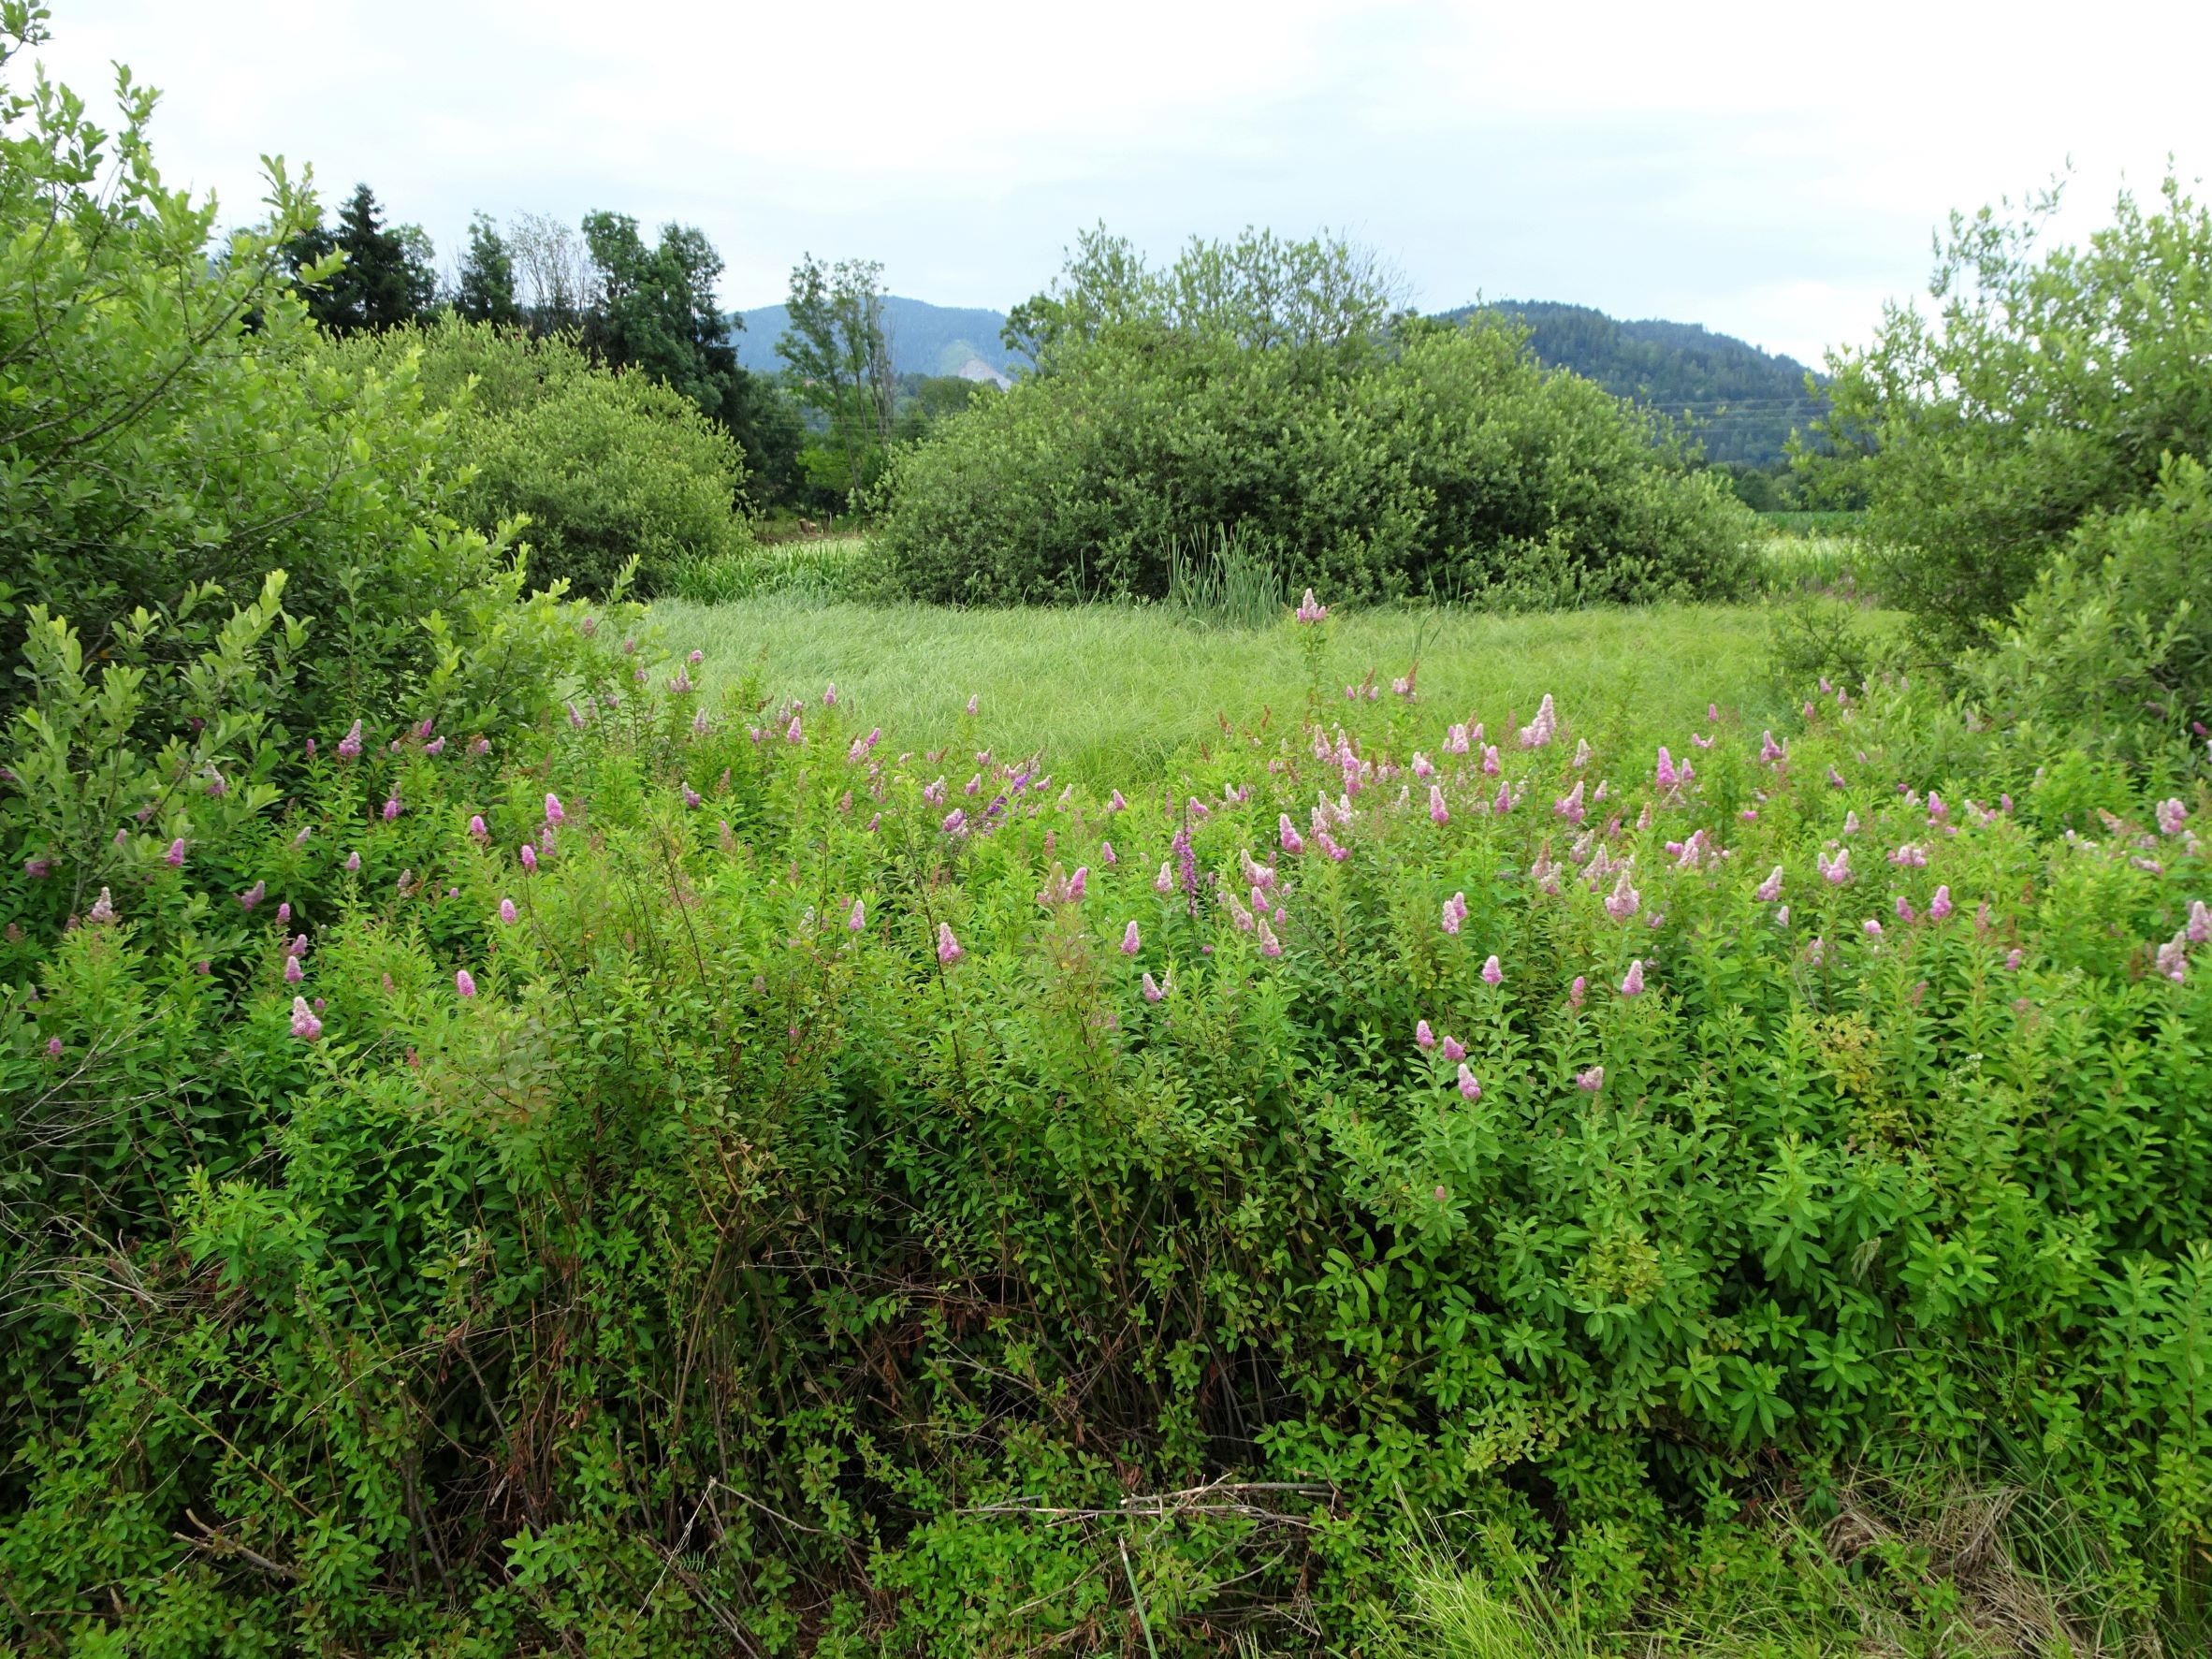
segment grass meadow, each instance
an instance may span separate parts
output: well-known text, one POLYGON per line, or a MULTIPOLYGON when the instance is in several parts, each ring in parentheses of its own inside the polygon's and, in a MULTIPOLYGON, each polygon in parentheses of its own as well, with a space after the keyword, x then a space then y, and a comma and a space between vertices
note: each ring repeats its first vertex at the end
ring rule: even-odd
MULTIPOLYGON (((858 719, 895 725, 901 748, 937 749, 959 737, 1008 751, 1041 749, 1066 777, 1122 787, 1152 781, 1228 725, 1297 720, 1310 673, 1292 624, 1252 631, 1197 627, 1158 607, 1099 605, 1043 612, 822 603, 787 592, 716 605, 664 601, 651 612, 672 648, 703 650, 702 685, 710 692, 752 673, 771 697, 816 696, 832 680, 858 719)), ((1547 692, 1605 729, 1686 732, 1715 700, 1761 723, 1783 700, 1767 667, 1768 615, 1756 607, 1683 606, 1503 617, 1457 612, 1376 611, 1342 617, 1320 658, 1320 681, 1332 699, 1370 683, 1387 699, 1392 680, 1416 671, 1423 702, 1491 723, 1527 719, 1547 692)))

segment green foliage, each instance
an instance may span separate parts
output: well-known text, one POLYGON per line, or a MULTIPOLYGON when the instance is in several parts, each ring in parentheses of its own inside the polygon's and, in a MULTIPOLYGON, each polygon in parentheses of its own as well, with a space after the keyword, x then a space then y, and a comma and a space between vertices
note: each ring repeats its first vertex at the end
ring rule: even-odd
MULTIPOLYGON (((432 668, 442 647, 421 620, 431 616, 465 646, 483 600, 502 590, 503 537, 463 528, 452 516, 457 463, 445 420, 427 410, 408 365, 374 373, 326 358, 282 255, 286 238, 314 219, 313 197, 275 171, 269 226, 232 236, 216 261, 207 257, 215 208, 164 186, 147 142, 154 98, 124 77, 120 127, 98 129, 66 88, 0 86, 0 717, 21 706, 26 692, 11 602, 33 598, 71 619, 94 650, 154 666, 170 641, 183 646, 214 590, 250 596, 272 569, 286 572, 285 603, 315 630, 289 684, 286 719, 315 723, 372 709, 432 668)), ((18 8, 8 16, 16 39, 37 38, 38 14, 18 8)))
POLYGON ((609 593, 630 560, 637 560, 639 589, 656 592, 677 567, 740 555, 751 543, 741 511, 746 481, 740 451, 726 430, 703 415, 678 391, 638 371, 615 371, 594 362, 568 337, 536 338, 446 315, 421 328, 347 342, 328 354, 339 364, 367 373, 412 372, 419 381, 427 402, 448 411, 457 448, 473 470, 455 509, 482 528, 526 517, 531 572, 539 579, 560 579, 592 596, 609 593))
POLYGON ((1989 715, 2002 721, 2030 720, 2072 742, 2136 758, 2194 749, 2212 722, 2212 483, 2202 461, 2185 457, 2169 460, 2147 503, 2131 509, 2094 516, 2082 524, 2022 601, 2001 636, 1965 665, 1969 692, 1989 715))
POLYGON ((2169 457, 2212 455, 2212 387, 2202 369, 2212 350, 2212 215, 2169 176, 2155 211, 2122 194, 2112 223, 2079 248, 2041 246, 2056 192, 2035 200, 2015 220, 1986 208, 1970 219, 1955 214, 1930 288, 1933 312, 1892 306, 1872 346, 1831 357, 1833 411, 1823 429, 1843 453, 1866 452, 1856 466, 1871 494, 1867 538, 1891 555, 1882 584, 1947 649, 1975 641, 2028 595, 2039 575, 2085 520, 2147 503, 2169 457))
POLYGON ((1171 272, 1147 273, 1116 243, 1087 240, 1060 289, 1017 313, 1040 357, 1039 373, 896 456, 881 488, 881 543, 892 575, 914 597, 986 604, 1167 593, 1170 548, 1232 526, 1278 550, 1283 588, 1352 599, 1438 593, 1509 609, 1730 592, 1746 575, 1751 520, 1712 477, 1693 474, 1674 441, 1650 418, 1575 376, 1546 371, 1526 357, 1519 335, 1486 319, 1459 329, 1410 323, 1380 333, 1388 295, 1338 243, 1282 245, 1251 238, 1232 248, 1195 246, 1171 272))
POLYGON ((668 592, 694 604, 717 606, 773 596, 817 605, 865 598, 875 584, 875 570, 865 539, 854 535, 757 545, 734 553, 676 561, 665 575, 664 585, 668 592))
POLYGON ((880 475, 895 429, 895 380, 884 326, 880 264, 872 261, 842 260, 832 266, 809 255, 792 270, 786 328, 775 342, 791 395, 813 415, 822 429, 822 439, 802 450, 801 466, 816 499, 851 503, 880 475))
MULTIPOLYGON (((1049 780, 1033 754, 903 754, 850 699, 702 701, 690 671, 557 618, 576 708, 490 758, 413 729, 342 755, 328 729, 305 773, 182 797, 183 861, 132 804, 176 767, 88 783, 71 848, 125 844, 91 877, 30 837, 116 715, 50 623, 41 704, 8 737, 9 862, 0 871, 0 1154, 7 1283, 33 1287, 9 1351, 0 1584, 31 1629, 153 1648, 222 1629, 238 1648, 976 1653, 1030 1649, 1339 1651, 1387 1624, 1415 1579, 1406 1513, 1513 1594, 1512 1560, 1542 1565, 1550 1638, 1617 1632, 1730 1569, 1786 1592, 1789 1564, 1734 1520, 1788 1468, 1811 1508, 1844 1513, 1841 1468, 1964 1473, 2022 1458, 2069 1494, 2096 1604, 2116 1628, 2188 1616, 2212 1531, 2212 1440, 2199 1390, 2212 1342, 2212 1005, 2188 905, 2205 891, 2202 775, 2176 820, 2086 759, 2016 810, 1976 804, 1980 775, 2030 764, 1897 687, 1827 695, 1772 737, 1726 712, 1688 733, 1633 706, 1557 706, 1520 742, 1505 708, 1430 707, 1416 689, 1224 731, 1132 801, 1049 780), (1696 776, 1652 780, 1653 739, 1678 742, 1696 776), (2115 816, 2096 837, 2060 833, 2089 801, 2115 816)), ((210 648, 231 715, 178 736, 253 748, 259 679, 289 662, 270 596, 210 648)), ((1908 1528, 1863 1547, 1926 1631, 1967 1568, 1918 1572, 1908 1528)), ((1291 657, 1334 622, 1274 635, 1291 657)))
POLYGON ((340 336, 391 328, 414 322, 428 313, 437 292, 430 244, 417 226, 386 227, 370 185, 359 183, 340 212, 336 230, 327 229, 318 213, 286 238, 283 257, 300 286, 310 315, 327 331, 340 336))
POLYGON ((464 319, 505 327, 519 327, 524 319, 517 299, 513 256, 494 222, 481 212, 472 215, 467 250, 463 257, 453 302, 455 311, 464 319))
POLYGON ((1215 539, 1192 551, 1174 545, 1169 550, 1169 583, 1165 602, 1168 609, 1188 621, 1210 626, 1259 628, 1281 621, 1286 606, 1273 550, 1254 547, 1249 534, 1242 525, 1235 531, 1218 530, 1215 539))

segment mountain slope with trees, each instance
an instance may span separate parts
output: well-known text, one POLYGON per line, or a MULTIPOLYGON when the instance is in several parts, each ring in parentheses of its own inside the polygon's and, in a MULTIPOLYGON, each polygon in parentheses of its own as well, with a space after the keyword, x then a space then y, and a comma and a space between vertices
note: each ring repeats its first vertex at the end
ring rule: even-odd
POLYGON ((1616 396, 1634 398, 1670 416, 1689 420, 1709 461, 1767 468, 1781 462, 1790 431, 1806 429, 1826 413, 1826 400, 1807 390, 1807 366, 1697 325, 1656 319, 1619 320, 1590 307, 1550 301, 1530 300, 1463 306, 1443 314, 1454 322, 1482 309, 1511 317, 1529 330, 1529 347, 1546 365, 1567 369, 1594 380, 1616 396))
MULTIPOLYGON (((978 358, 994 371, 1007 371, 1023 360, 1005 346, 1000 336, 1007 320, 1006 313, 987 308, 941 306, 887 294, 881 299, 883 327, 890 345, 894 373, 935 376, 957 374, 968 358, 978 358)), ((734 337, 739 366, 753 372, 774 372, 785 367, 777 344, 792 324, 788 304, 776 304, 733 313, 740 327, 734 337)))

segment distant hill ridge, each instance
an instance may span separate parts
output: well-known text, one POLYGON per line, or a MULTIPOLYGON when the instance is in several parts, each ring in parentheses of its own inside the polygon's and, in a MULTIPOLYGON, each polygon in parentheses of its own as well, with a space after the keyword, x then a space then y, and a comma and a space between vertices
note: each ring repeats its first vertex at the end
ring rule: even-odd
POLYGON ((1530 330, 1529 346, 1539 360, 1596 381, 1617 396, 1636 399, 1677 418, 1688 418, 1710 461, 1767 465, 1782 459, 1791 429, 1803 429, 1826 411, 1826 398, 1807 392, 1805 365, 1697 325, 1654 319, 1622 321, 1589 307, 1555 302, 1508 300, 1457 308, 1442 315, 1455 321, 1481 309, 1516 317, 1530 330))
MULTIPOLYGON (((1002 376, 1021 358, 1005 348, 1000 338, 1007 313, 985 308, 945 307, 896 296, 885 297, 885 322, 892 350, 894 372, 957 376, 975 363, 1002 376)), ((747 369, 769 373, 783 368, 774 345, 789 326, 788 307, 780 304, 735 313, 744 327, 734 336, 739 362, 747 369)))
MULTIPOLYGON (((1620 321, 1590 307, 1529 299, 1459 307, 1441 315, 1456 321, 1480 309, 1515 316, 1530 329, 1530 347, 1540 361, 1593 378, 1614 395, 1637 399, 1666 414, 1690 420, 1710 461, 1766 465, 1781 459, 1788 435, 1825 413, 1826 399, 1806 392, 1806 366, 1697 325, 1653 319, 1620 321)), ((994 309, 949 307, 893 295, 884 300, 895 372, 936 375, 1008 376, 1023 362, 1000 340, 1007 313, 994 309)), ((734 337, 740 363, 748 369, 772 372, 782 368, 774 345, 788 325, 788 309, 780 303, 735 313, 744 326, 734 337)))

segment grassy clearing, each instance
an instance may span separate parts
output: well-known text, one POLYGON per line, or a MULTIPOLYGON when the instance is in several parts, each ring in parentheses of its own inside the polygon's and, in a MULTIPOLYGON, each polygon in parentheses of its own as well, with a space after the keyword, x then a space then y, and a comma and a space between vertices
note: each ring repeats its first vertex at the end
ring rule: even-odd
POLYGON ((696 603, 718 604, 783 593, 819 602, 846 595, 866 557, 867 540, 854 533, 752 546, 734 555, 696 560, 676 565, 663 579, 666 589, 696 603))
POLYGON ((1763 546, 1757 567, 1760 589, 1768 594, 1784 594, 1812 589, 1855 592, 1865 585, 1869 562, 1867 546, 1857 536, 1847 534, 1821 533, 1774 536, 1763 546))
MULTIPOLYGON (((1174 760, 1231 723, 1296 717, 1308 690, 1307 669, 1296 624, 1249 631, 1196 629, 1156 608, 1103 605, 1048 611, 818 604, 780 596, 716 606, 666 601, 652 612, 673 648, 704 651, 703 682, 712 692, 754 671, 773 696, 814 696, 831 680, 860 720, 895 725, 900 747, 935 748, 957 738, 1008 749, 1043 745, 1050 764, 1064 775, 1123 787, 1167 775, 1174 760), (971 721, 963 711, 971 693, 980 711, 971 721)), ((1332 618, 1320 650, 1321 684, 1332 701, 1372 674, 1385 701, 1392 680, 1419 663, 1418 689, 1424 704, 1503 728, 1509 719, 1526 720, 1548 691, 1594 727, 1684 730, 1703 720, 1709 699, 1761 722, 1781 709, 1765 667, 1768 618, 1754 607, 1675 606, 1506 618, 1467 613, 1369 612, 1332 618)))

